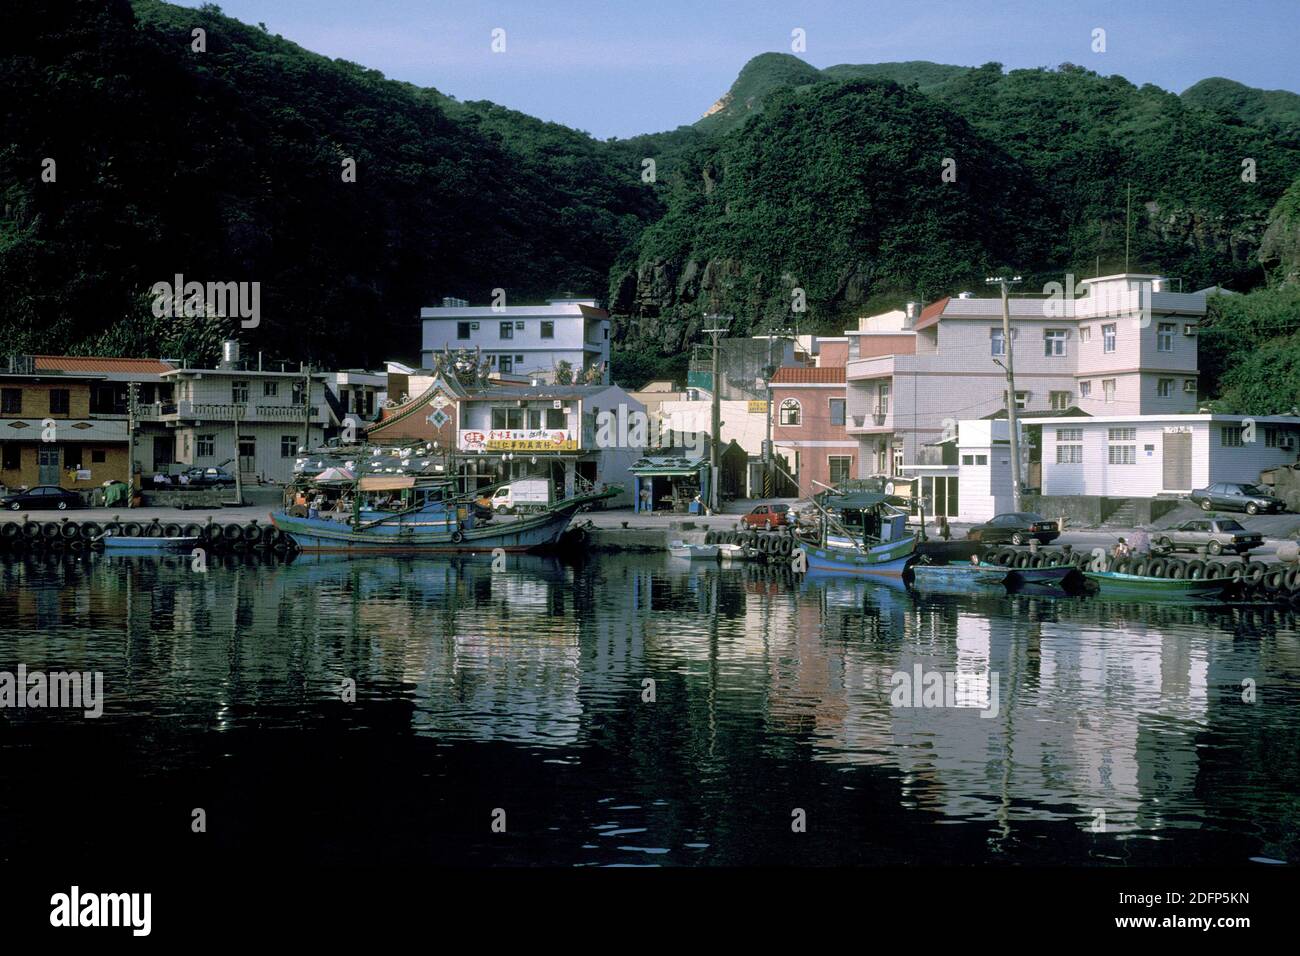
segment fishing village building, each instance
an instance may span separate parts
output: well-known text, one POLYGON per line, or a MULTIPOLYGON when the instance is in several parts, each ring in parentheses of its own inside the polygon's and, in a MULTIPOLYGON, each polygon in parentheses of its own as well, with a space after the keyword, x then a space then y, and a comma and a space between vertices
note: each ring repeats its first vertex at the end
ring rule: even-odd
POLYGON ((425 368, 433 368, 435 356, 450 351, 479 351, 491 370, 504 375, 520 375, 546 382, 556 382, 556 372, 563 362, 575 383, 610 384, 610 315, 592 298, 552 298, 543 305, 471 306, 463 299, 444 298, 442 306, 421 308, 422 341, 420 358, 425 368))

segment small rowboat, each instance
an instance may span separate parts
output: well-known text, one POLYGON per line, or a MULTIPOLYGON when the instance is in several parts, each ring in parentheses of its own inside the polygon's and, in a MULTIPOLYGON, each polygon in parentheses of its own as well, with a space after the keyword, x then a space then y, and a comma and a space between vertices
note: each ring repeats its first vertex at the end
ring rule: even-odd
POLYGON ((1062 583, 1068 578, 1077 575, 1077 569, 1070 565, 1012 568, 987 562, 981 562, 980 567, 1012 572, 1019 581, 1026 584, 1038 584, 1053 585, 1062 583))
POLYGON ((718 549, 719 557, 725 560, 747 560, 754 557, 754 552, 745 546, 739 544, 723 543, 714 546, 718 549))
POLYGON ((912 586, 917 590, 930 592, 971 593, 986 591, 1005 592, 1006 588, 1015 581, 1016 573, 1010 569, 995 566, 975 565, 966 562, 946 564, 913 564, 909 570, 912 586))
POLYGON ((691 560, 718 560, 720 545, 712 544, 688 544, 679 540, 673 540, 669 546, 670 553, 673 557, 691 560))
POLYGON ((195 536, 185 537, 132 537, 108 533, 100 536, 98 540, 102 542, 106 551, 187 551, 200 545, 200 538, 195 536))
POLYGON ((1201 598, 1219 596, 1232 582, 1231 578, 1199 579, 1173 579, 1142 576, 1113 572, 1088 571, 1083 572, 1086 578, 1096 583, 1103 595, 1165 599, 1201 598))

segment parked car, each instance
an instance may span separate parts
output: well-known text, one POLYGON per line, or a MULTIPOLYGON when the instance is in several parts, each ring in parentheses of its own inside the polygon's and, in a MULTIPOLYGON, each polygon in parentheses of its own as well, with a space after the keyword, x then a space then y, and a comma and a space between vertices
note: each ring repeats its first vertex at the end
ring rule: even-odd
POLYGON ((1154 546, 1164 551, 1188 550, 1197 551, 1203 550, 1210 555, 1218 555, 1226 551, 1242 555, 1262 546, 1263 538, 1261 534, 1249 531, 1234 519, 1222 518, 1204 518, 1186 521, 1153 537, 1154 546))
POLYGON ((968 531, 967 538, 982 544, 992 544, 1009 543, 1015 545, 1027 544, 1032 538, 1043 544, 1047 544, 1059 537, 1060 533, 1057 523, 1035 513, 1020 512, 999 514, 983 524, 975 526, 968 531))
POLYGON ((175 487, 209 488, 214 487, 234 487, 236 483, 235 477, 222 468, 214 466, 196 467, 188 469, 182 473, 186 478, 188 482, 175 484, 175 487))
POLYGON ((37 486, 28 490, 11 494, 0 500, 0 506, 12 511, 27 510, 50 509, 64 510, 83 507, 84 501, 78 493, 53 486, 37 486))
POLYGON ((1246 482, 1218 482, 1203 488, 1193 490, 1189 496, 1190 500, 1198 504, 1204 511, 1223 510, 1243 511, 1251 515, 1259 513, 1282 512, 1286 510, 1285 503, 1268 489, 1262 486, 1246 482))
POLYGON ((773 504, 771 505, 757 505, 747 514, 742 516, 741 521, 747 528, 764 528, 769 529, 779 527, 789 523, 789 506, 785 504, 773 504))

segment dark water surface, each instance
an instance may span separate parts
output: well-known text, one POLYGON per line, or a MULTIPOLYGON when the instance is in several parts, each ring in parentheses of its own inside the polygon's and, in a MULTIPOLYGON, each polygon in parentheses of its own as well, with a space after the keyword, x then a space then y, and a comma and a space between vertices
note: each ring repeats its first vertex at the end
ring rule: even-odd
POLYGON ((1117 604, 1096 599, 920 597, 865 581, 764 579, 758 572, 692 565, 665 557, 603 556, 580 565, 516 556, 494 573, 489 559, 300 558, 289 565, 216 563, 201 574, 185 559, 83 557, 0 559, 0 670, 102 670, 107 704, 98 721, 64 710, 0 710, 0 861, 139 859, 184 862, 622 865, 914 863, 1227 864, 1300 859, 1300 632, 1290 611, 1117 604), (998 715, 984 719, 974 707, 891 707, 891 674, 922 669, 998 675, 998 715), (206 811, 207 833, 191 832, 193 809, 206 811), (491 832, 495 809, 505 810, 506 833, 491 832), (1255 682, 1256 702, 1243 702, 1243 679, 1255 682), (355 703, 343 700, 344 680, 356 680, 355 703), (793 832, 796 810, 806 817, 806 832, 793 832))

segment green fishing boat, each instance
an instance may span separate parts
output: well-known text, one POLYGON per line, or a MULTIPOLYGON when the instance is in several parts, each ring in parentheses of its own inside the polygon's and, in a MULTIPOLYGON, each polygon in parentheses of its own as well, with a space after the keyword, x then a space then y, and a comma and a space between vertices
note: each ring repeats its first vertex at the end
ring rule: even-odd
POLYGON ((1202 579, 1172 579, 1141 576, 1122 573, 1085 570, 1084 574, 1087 579, 1096 583, 1101 593, 1107 596, 1142 597, 1164 600, 1218 597, 1232 582, 1231 578, 1202 579))

